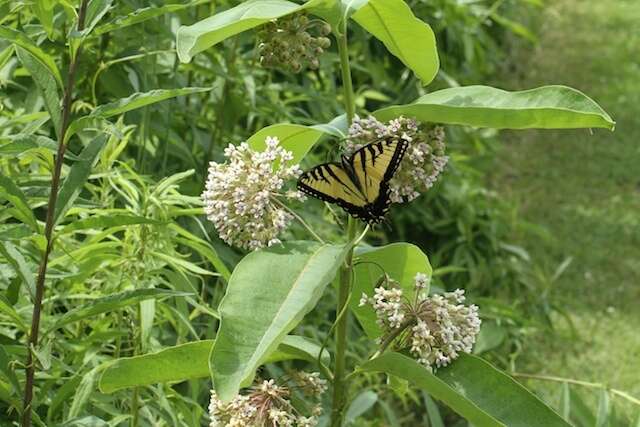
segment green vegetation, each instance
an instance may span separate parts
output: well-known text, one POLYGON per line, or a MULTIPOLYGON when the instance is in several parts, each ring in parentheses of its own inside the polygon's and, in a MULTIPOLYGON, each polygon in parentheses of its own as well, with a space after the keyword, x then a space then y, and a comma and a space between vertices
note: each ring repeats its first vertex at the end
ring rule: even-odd
POLYGON ((136 0, 0 0, 0 426, 206 426, 212 413, 220 419, 245 417, 239 425, 282 426, 308 427, 495 426, 504 425, 618 427, 640 424, 639 246, 640 86, 638 74, 640 8, 636 0, 598 1, 322 0, 199 0, 176 3, 136 0), (341 155, 346 158, 322 179, 309 172, 341 155), (380 221, 386 198, 393 202, 384 223, 380 221))

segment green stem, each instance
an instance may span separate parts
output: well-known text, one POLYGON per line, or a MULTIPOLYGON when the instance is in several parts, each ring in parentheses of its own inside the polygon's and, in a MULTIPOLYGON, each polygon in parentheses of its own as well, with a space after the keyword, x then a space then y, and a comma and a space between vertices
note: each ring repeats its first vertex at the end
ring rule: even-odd
MULTIPOLYGON (((348 384, 346 380, 346 357, 347 335, 349 313, 345 312, 337 321, 335 333, 335 357, 332 404, 331 427, 341 427, 346 404, 348 384)), ((344 94, 344 102, 348 125, 352 123, 355 113, 355 104, 349 59, 347 37, 347 26, 345 21, 337 37, 344 94)), ((337 309, 336 313, 342 313, 348 303, 351 287, 353 260, 353 246, 346 256, 345 263, 340 272, 338 294, 337 309)), ((347 227, 347 241, 352 244, 356 236, 357 229, 356 221, 353 217, 349 217, 347 227)))
POLYGON ((340 56, 341 72, 344 94, 344 102, 347 119, 349 125, 351 124, 355 115, 355 99, 353 89, 350 66, 349 61, 346 28, 345 24, 341 35, 337 36, 339 56, 340 56))

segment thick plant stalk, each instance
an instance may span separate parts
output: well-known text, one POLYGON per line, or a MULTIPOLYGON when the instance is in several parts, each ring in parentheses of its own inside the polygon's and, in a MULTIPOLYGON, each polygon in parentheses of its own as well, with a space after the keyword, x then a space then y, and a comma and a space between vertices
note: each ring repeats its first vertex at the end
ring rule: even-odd
MULTIPOLYGON (((31 427, 31 421, 35 367, 33 352, 38 346, 40 320, 45 289, 45 282, 48 260, 53 247, 53 241, 52 237, 55 218, 55 211, 59 188, 61 171, 66 147, 64 141, 69 124, 72 100, 78 62, 81 51, 80 46, 71 59, 66 80, 64 91, 62 107, 62 121, 58 141, 58 148, 52 177, 50 194, 48 201, 44 235, 47 242, 45 250, 40 263, 36 283, 36 289, 31 327, 28 342, 26 368, 26 378, 23 402, 22 427, 31 427)), ((77 28, 79 32, 83 30, 88 0, 82 0, 78 16, 77 28)))
MULTIPOLYGON (((345 312, 338 320, 335 335, 335 363, 333 377, 333 388, 331 422, 331 427, 340 427, 342 424, 347 395, 346 366, 346 355, 347 333, 349 313, 345 312)), ((344 91, 344 101, 348 124, 352 123, 355 112, 355 105, 348 54, 347 31, 345 23, 338 38, 338 48, 340 56, 342 79, 344 91)), ((344 267, 340 271, 338 292, 337 313, 341 313, 348 302, 351 287, 352 273, 353 247, 346 256, 344 267)), ((349 216, 347 228, 347 238, 350 243, 356 238, 356 220, 349 216)))

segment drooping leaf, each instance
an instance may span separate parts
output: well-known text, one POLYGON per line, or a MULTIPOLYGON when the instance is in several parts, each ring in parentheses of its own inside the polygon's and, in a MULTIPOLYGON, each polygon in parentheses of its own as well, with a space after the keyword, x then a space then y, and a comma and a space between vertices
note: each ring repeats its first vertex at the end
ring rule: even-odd
POLYGON ((96 388, 96 382, 102 366, 97 366, 92 369, 83 375, 81 380, 75 392, 69 411, 68 418, 74 418, 80 415, 81 412, 88 402, 92 394, 96 388))
POLYGON ((69 173, 65 179, 60 189, 54 215, 54 224, 57 224, 71 207, 83 188, 107 141, 107 136, 102 134, 90 142, 79 155, 79 159, 73 164, 69 173))
POLYGON ((28 327, 24 321, 17 312, 11 305, 7 299, 2 295, 0 293, 0 314, 3 314, 9 317, 17 327, 23 331, 28 331, 28 327))
POLYGON ((241 3, 237 6, 212 16, 189 26, 181 26, 177 33, 177 51, 180 61, 184 63, 190 62, 194 55, 222 41, 227 38, 275 19, 299 10, 304 6, 285 0, 249 0, 241 3))
POLYGON ((384 271, 394 280, 399 282, 406 295, 412 295, 414 291, 414 278, 417 273, 423 273, 430 276, 432 271, 428 258, 417 246, 407 243, 395 243, 381 247, 375 247, 359 250, 356 254, 355 280, 353 285, 352 298, 348 304, 369 337, 376 338, 380 336, 382 332, 376 321, 375 311, 369 305, 359 307, 360 296, 364 293, 373 297, 373 290, 384 271))
POLYGON ((610 406, 610 399, 608 391, 605 389, 601 389, 599 394, 598 407, 596 419, 595 427, 606 427, 609 425, 611 409, 610 406))
POLYGON ((31 6, 32 9, 35 14, 45 30, 49 39, 53 40, 53 25, 54 7, 56 2, 53 0, 35 0, 31 6))
POLYGON ((135 93, 128 97, 106 104, 98 106, 90 115, 96 117, 106 118, 114 116, 175 97, 204 92, 212 90, 208 88, 187 87, 189 88, 171 89, 158 89, 143 93, 135 93))
MULTIPOLYGON (((47 137, 41 135, 27 134, 15 134, 13 135, 0 137, 0 141, 5 144, 0 145, 0 154, 7 155, 20 155, 30 150, 41 149, 45 149, 51 152, 56 152, 58 146, 57 142, 47 137), (3 142, 8 141, 7 143, 3 142)), ((64 157, 71 158, 75 158, 74 154, 66 152, 64 157)))
POLYGON ((419 77, 424 85, 429 84, 437 74, 439 67, 439 61, 434 32, 428 24, 415 17, 409 6, 402 0, 369 0, 352 15, 353 19, 366 30, 384 43, 388 50, 401 61, 419 77))
POLYGON ((516 92, 510 92, 486 86, 469 86, 445 89, 424 95, 411 104, 387 107, 375 112, 374 116, 381 120, 389 120, 402 115, 416 118, 421 121, 436 123, 465 125, 501 129, 525 129, 532 128, 555 129, 580 128, 604 128, 612 130, 615 124, 611 117, 594 101, 580 91, 564 86, 546 86, 534 89, 516 92))
POLYGON ((162 224, 162 222, 149 218, 133 215, 97 215, 75 221, 65 226, 58 234, 65 234, 88 229, 102 229, 126 225, 148 224, 157 225, 162 224))
POLYGON ((101 35, 114 30, 120 30, 126 27, 140 23, 156 17, 182 10, 186 8, 200 4, 203 1, 194 1, 186 4, 167 4, 162 6, 156 7, 155 6, 138 9, 126 15, 115 18, 113 21, 99 26, 95 28, 92 34, 96 36, 101 35))
POLYGON ((8 176, 0 175, 0 187, 3 191, 0 194, 0 199, 4 199, 10 202, 16 208, 16 213, 14 216, 22 222, 30 226, 34 232, 39 232, 39 227, 34 214, 29 205, 26 197, 22 191, 8 176))
POLYGON ((483 321, 473 351, 474 354, 479 354, 493 349, 497 347, 505 340, 507 333, 505 329, 493 321, 483 321))
POLYGON ((61 118, 60 97, 56 80, 54 76, 49 72, 47 67, 27 50, 18 46, 16 50, 17 57, 23 65, 29 72, 41 93, 46 108, 51 118, 55 131, 56 135, 60 135, 61 118))
POLYGON ((334 277, 345 256, 346 247, 312 242, 287 242, 287 243, 251 253, 237 265, 230 278, 226 294, 220 305, 221 323, 216 342, 211 353, 210 366, 216 389, 221 399, 228 400, 236 395, 243 382, 251 381, 262 360, 276 348, 289 331, 315 306, 326 286, 334 277))
POLYGON ((427 392, 423 392, 423 396, 427 413, 431 427, 445 427, 440 411, 435 401, 431 397, 427 392))
POLYGON ((378 394, 371 390, 365 390, 357 395, 350 404, 346 412, 344 422, 346 426, 353 424, 355 420, 359 417, 364 414, 372 408, 378 400, 378 394))
POLYGON ((534 395, 514 380, 482 359, 464 353, 449 366, 438 370, 435 375, 414 360, 401 354, 389 352, 362 365, 360 370, 370 372, 385 372, 407 379, 412 385, 429 393, 432 397, 441 401, 477 427, 514 426, 529 426, 531 420, 535 420, 536 425, 569 427, 569 424, 534 395))
POLYGON ((35 296, 35 280, 34 275, 21 252, 10 242, 0 242, 0 253, 8 262, 11 265, 18 276, 26 286, 32 296, 35 296))
POLYGON ((562 416, 566 421, 570 421, 571 409, 571 396, 569 384, 564 381, 562 384, 560 400, 559 411, 562 416))
POLYGON ((46 335, 50 332, 70 323, 111 311, 135 304, 148 299, 162 299, 170 297, 178 297, 190 295, 190 293, 180 292, 164 289, 148 288, 123 292, 95 299, 88 303, 77 307, 69 311, 57 318, 55 322, 45 334, 46 335))
MULTIPOLYGON (((208 377, 210 373, 209 366, 209 357, 214 341, 210 340, 203 340, 179 345, 165 349, 159 352, 132 357, 119 359, 114 362, 107 362, 99 383, 100 390, 105 393, 111 393, 121 389, 167 382, 178 382, 192 379, 208 377)), ((312 363, 316 361, 321 347, 304 337, 290 335, 285 337, 279 346, 263 363, 268 363, 286 360, 297 359, 306 360, 312 363)), ((328 355, 325 350, 323 359, 328 363, 328 355)))
POLYGON ((30 53, 46 67, 47 72, 51 74, 60 87, 63 87, 62 78, 53 58, 48 55, 29 38, 21 32, 4 26, 0 26, 0 38, 5 39, 26 50, 30 53))
POLYGON ((13 393, 19 393, 21 389, 18 379, 13 367, 11 365, 11 361, 10 357, 6 351, 5 352, 4 346, 0 345, 0 374, 4 375, 10 383, 13 388, 13 393))

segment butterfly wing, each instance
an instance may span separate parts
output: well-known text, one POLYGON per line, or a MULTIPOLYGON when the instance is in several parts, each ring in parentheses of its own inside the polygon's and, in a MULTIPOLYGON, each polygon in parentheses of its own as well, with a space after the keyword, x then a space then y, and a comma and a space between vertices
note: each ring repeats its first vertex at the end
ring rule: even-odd
POLYGON ((358 150, 350 157, 342 159, 342 164, 332 163, 326 163, 318 166, 304 173, 298 180, 298 188, 303 192, 324 201, 336 204, 344 209, 351 215, 371 223, 380 222, 388 209, 390 203, 388 182, 397 170, 407 147, 407 142, 402 140, 386 140, 369 144, 358 150))

